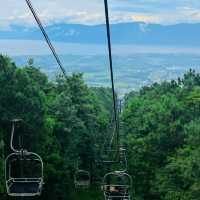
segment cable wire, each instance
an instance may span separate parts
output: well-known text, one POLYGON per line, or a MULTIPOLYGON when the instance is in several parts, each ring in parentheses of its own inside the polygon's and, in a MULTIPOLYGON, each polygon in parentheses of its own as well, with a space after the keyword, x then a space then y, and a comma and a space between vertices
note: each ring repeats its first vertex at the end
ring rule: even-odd
MULTIPOLYGON (((119 147, 119 130, 118 119, 117 102, 115 94, 115 90, 114 79, 113 70, 112 51, 111 43, 110 24, 109 20, 108 1, 106 0, 104 0, 105 10, 106 23, 107 37, 108 47, 109 57, 110 73, 112 88, 113 103, 114 117, 117 139, 117 147, 119 147)), ((64 76, 66 77, 66 72, 58 55, 54 47, 51 42, 51 41, 46 32, 43 25, 38 16, 35 10, 32 5, 31 0, 25 0, 27 5, 29 8, 33 16, 45 39, 45 40, 49 47, 64 76)))
POLYGON ((119 147, 119 131, 118 120, 117 103, 116 97, 114 80, 113 69, 112 51, 111 41, 110 24, 109 18, 108 1, 106 0, 104 0, 105 12, 106 22, 107 38, 108 45, 109 59, 110 72, 112 88, 113 101, 114 117, 115 124, 116 130, 117 143, 117 147, 119 147))
POLYGON ((31 0, 25 0, 27 5, 29 8, 34 18, 44 37, 46 42, 48 45, 54 57, 62 72, 65 77, 66 77, 66 72, 60 59, 53 45, 52 44, 50 39, 44 28, 44 27, 37 14, 35 10, 32 5, 31 0))

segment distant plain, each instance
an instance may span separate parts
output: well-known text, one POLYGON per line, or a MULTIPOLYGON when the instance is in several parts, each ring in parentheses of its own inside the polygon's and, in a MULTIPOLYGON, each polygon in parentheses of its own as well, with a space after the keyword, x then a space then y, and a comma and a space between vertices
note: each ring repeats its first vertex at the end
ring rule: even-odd
MULTIPOLYGON (((200 70, 200 48, 160 46, 128 45, 113 45, 115 79, 118 92, 121 94, 125 94, 131 90, 137 90, 143 86, 148 85, 154 82, 160 82, 164 80, 170 81, 169 80, 178 78, 191 68, 199 72, 200 70)), ((100 44, 78 44, 55 42, 54 44, 68 73, 79 72, 83 73, 83 76, 89 86, 95 86, 99 87, 101 86, 110 87, 110 82, 107 52, 106 45, 100 44)), ((54 80, 56 74, 60 72, 44 41, 18 40, 0 40, 0 53, 11 56, 16 61, 17 65, 24 66, 29 58, 33 58, 36 66, 38 67, 54 80)))

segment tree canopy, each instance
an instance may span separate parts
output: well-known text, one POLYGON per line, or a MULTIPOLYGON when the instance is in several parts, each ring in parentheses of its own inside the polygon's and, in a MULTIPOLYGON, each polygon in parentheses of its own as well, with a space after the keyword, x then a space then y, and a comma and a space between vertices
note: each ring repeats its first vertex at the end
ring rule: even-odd
MULTIPOLYGON (((112 102, 112 94, 110 88, 95 88, 89 87, 85 84, 81 74, 75 74, 66 77, 58 76, 55 81, 51 80, 35 66, 33 60, 29 60, 26 67, 17 67, 9 57, 0 56, 0 183, 1 200, 8 200, 5 190, 4 173, 4 159, 11 152, 9 146, 11 127, 10 119, 21 118, 25 121, 17 128, 14 144, 18 146, 18 136, 22 135, 24 148, 40 154, 44 162, 44 168, 45 182, 43 194, 39 199, 58 200, 78 200, 103 199, 103 195, 97 182, 106 171, 103 167, 96 164, 99 154, 106 143, 106 139, 111 134, 112 102), (74 173, 77 167, 91 172, 92 178, 92 189, 85 191, 77 191, 74 187, 74 173)), ((200 190, 200 110, 200 75, 192 69, 181 78, 169 82, 155 83, 138 91, 127 94, 125 98, 125 105, 121 117, 124 140, 128 148, 128 170, 133 179, 132 195, 135 200, 199 200, 200 190)))

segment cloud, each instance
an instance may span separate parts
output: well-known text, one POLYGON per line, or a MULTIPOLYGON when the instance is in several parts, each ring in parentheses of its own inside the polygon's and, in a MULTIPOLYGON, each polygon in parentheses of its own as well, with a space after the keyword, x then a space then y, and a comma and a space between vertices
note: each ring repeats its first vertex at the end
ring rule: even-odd
POLYGON ((134 14, 136 15, 132 15, 132 17, 131 17, 133 21, 141 22, 150 23, 158 23, 159 21, 158 17, 154 16, 150 16, 142 14, 134 14))
MULTIPOLYGON (((168 1, 159 0, 109 0, 110 16, 112 22, 142 21, 146 23, 154 23, 171 24, 183 22, 200 22, 200 0, 166 0, 168 1)), ((56 22, 71 23, 96 24, 105 23, 103 0, 73 0, 75 1, 67 0, 32 0, 34 6, 39 14, 40 18, 45 24, 58 23, 56 22)), ((0 8, 0 28, 9 28, 9 24, 21 24, 29 26, 35 25, 33 18, 25 3, 25 0, 6 0, 0 8)))
MULTIPOLYGON (((99 0, 78 0, 74 1, 68 0, 32 0, 33 5, 37 11, 37 12, 44 23, 50 23, 60 21, 72 23, 97 23, 102 19, 103 9, 103 4, 99 4, 99 0)), ((20 24, 33 25, 34 21, 32 16, 25 3, 25 0, 18 0, 20 1, 12 0, 4 1, 3 6, 0 7, 0 24, 20 24)))

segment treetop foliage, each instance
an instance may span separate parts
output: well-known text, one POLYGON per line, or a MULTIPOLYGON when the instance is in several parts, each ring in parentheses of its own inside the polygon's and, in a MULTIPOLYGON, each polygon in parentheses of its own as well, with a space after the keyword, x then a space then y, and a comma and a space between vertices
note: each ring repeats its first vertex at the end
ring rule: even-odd
MULTIPOLYGON (((34 61, 30 59, 26 67, 18 67, 7 57, 0 55, 0 183, 1 200, 6 200, 4 177, 4 159, 10 152, 9 144, 11 127, 10 120, 14 118, 24 118, 24 123, 17 128, 14 143, 18 146, 18 137, 23 136, 23 146, 27 149, 40 154, 44 162, 45 184, 43 194, 40 199, 56 200, 103 199, 102 193, 93 187, 88 191, 77 191, 74 187, 74 173, 77 168, 91 171, 93 185, 103 176, 106 171, 103 167, 99 168, 95 163, 101 151, 107 145, 106 140, 111 133, 112 103, 112 94, 110 88, 96 88, 88 87, 84 82, 81 74, 74 74, 65 78, 59 75, 55 81, 49 80, 47 76, 34 66, 34 61)), ((200 75, 192 69, 181 78, 169 82, 155 83, 136 92, 129 93, 125 98, 125 107, 120 117, 123 123, 122 129, 124 136, 124 140, 128 148, 128 170, 133 179, 133 186, 132 191, 134 199, 139 200, 199 200, 200 192, 200 104, 200 75)))

